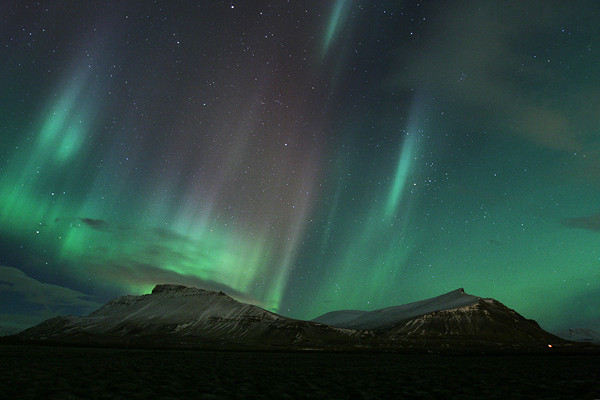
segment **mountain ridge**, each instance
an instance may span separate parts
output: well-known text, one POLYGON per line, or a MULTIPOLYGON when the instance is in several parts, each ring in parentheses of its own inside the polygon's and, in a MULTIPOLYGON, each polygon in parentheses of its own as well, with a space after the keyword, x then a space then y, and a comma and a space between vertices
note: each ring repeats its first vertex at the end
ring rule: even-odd
POLYGON ((396 306, 387 307, 371 311, 349 310, 342 310, 329 312, 313 319, 310 321, 323 323, 334 326, 355 329, 382 330, 398 324, 400 322, 432 312, 474 304, 482 298, 466 294, 463 288, 460 288, 441 295, 427 299, 396 306))
POLYGON ((250 345, 261 348, 263 342, 274 347, 290 345, 298 347, 315 344, 326 347, 328 342, 349 345, 362 334, 354 331, 311 322, 291 319, 271 312, 254 305, 239 302, 224 293, 178 285, 157 285, 150 294, 137 296, 129 295, 118 297, 86 316, 80 317, 74 316, 56 317, 43 322, 18 334, 20 338, 36 341, 89 341, 117 343, 144 343, 157 340, 170 345, 223 345, 250 345))
POLYGON ((87 316, 66 316, 49 319, 12 337, 13 339, 38 343, 62 343, 82 345, 172 346, 177 347, 215 349, 223 348, 250 349, 377 351, 450 351, 473 352, 498 351, 545 351, 550 347, 569 343, 541 329, 535 321, 527 319, 497 300, 470 295, 461 288, 429 299, 372 311, 344 310, 327 313, 310 321, 292 319, 234 299, 224 293, 178 285, 159 284, 148 294, 138 296, 128 295, 115 298, 87 316))

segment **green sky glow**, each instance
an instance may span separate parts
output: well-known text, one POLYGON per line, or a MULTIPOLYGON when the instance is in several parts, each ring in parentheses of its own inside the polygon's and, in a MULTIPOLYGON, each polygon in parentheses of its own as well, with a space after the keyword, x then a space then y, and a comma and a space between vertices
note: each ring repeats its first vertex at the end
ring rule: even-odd
MULTIPOLYGON (((487 4, 472 8, 462 4, 398 2, 362 3, 338 0, 276 6, 261 2, 228 8, 216 3, 198 9, 184 2, 142 6, 137 2, 118 2, 102 8, 94 2, 43 6, 8 5, 9 25, 2 40, 0 123, 0 261, 6 282, 35 290, 53 285, 77 307, 70 311, 61 304, 60 312, 85 312, 117 295, 146 293, 157 283, 178 283, 225 291, 237 298, 295 318, 311 318, 334 309, 373 309, 414 301, 463 287, 470 294, 496 298, 549 329, 581 326, 600 328, 600 209, 600 142, 597 130, 600 37, 597 5, 555 1, 540 11, 532 3, 487 4)), ((32 321, 59 309, 57 304, 36 304, 44 313, 32 313, 16 288, 6 295, 15 306, 14 319, 32 321)))

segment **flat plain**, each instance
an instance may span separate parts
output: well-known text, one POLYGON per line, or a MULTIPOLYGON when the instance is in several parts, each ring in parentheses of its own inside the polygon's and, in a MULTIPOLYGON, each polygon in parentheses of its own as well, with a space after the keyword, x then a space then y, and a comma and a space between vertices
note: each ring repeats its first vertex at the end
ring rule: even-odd
POLYGON ((490 356, 427 355, 384 353, 340 353, 222 352, 187 350, 151 350, 19 345, 0 345, 0 399, 272 399, 449 399, 600 399, 600 357, 596 355, 490 356))

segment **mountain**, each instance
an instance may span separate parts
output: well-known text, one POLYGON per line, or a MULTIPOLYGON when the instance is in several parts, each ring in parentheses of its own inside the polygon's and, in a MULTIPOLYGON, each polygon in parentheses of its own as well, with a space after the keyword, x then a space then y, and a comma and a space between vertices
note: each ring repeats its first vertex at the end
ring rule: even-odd
POLYGON ((537 322, 526 318, 494 299, 477 297, 465 293, 463 289, 458 289, 448 293, 432 298, 408 304, 371 311, 359 311, 353 310, 331 312, 311 320, 337 327, 352 329, 366 329, 374 332, 381 341, 412 347, 421 345, 449 347, 478 347, 491 345, 503 347, 541 347, 563 342, 563 340, 541 329, 537 322))
POLYGON ((96 311, 84 317, 69 316, 52 318, 17 335, 21 339, 57 342, 113 344, 169 345, 214 346, 229 347, 239 345, 251 345, 255 347, 289 346, 298 347, 350 346, 360 342, 361 333, 352 330, 336 328, 321 324, 287 318, 273 313, 256 306, 239 302, 223 293, 176 285, 156 285, 151 294, 139 296, 128 295, 114 299, 96 311))
POLYGON ((458 289, 433 298, 398 306, 389 307, 372 311, 345 310, 329 312, 312 320, 312 321, 327 324, 333 326, 354 329, 379 330, 395 327, 400 323, 422 315, 428 314, 436 311, 445 310, 468 306, 478 303, 479 298, 465 293, 463 289, 458 289))
POLYGON ((432 298, 408 304, 371 311, 337 311, 328 313, 311 321, 296 320, 273 313, 256 306, 239 302, 223 293, 176 285, 157 285, 150 294, 139 296, 125 296, 114 299, 96 311, 84 317, 71 316, 55 317, 13 336, 9 340, 63 344, 123 346, 177 347, 209 349, 272 349, 293 350, 310 349, 386 351, 482 352, 499 351, 548 351, 551 344, 555 352, 560 347, 571 346, 567 342, 542 330, 536 322, 525 318, 496 300, 469 295, 460 289, 432 298))
POLYGON ((592 329, 578 328, 570 329, 560 332, 559 331, 556 335, 562 338, 570 341, 581 342, 585 342, 589 343, 600 344, 600 334, 592 329))

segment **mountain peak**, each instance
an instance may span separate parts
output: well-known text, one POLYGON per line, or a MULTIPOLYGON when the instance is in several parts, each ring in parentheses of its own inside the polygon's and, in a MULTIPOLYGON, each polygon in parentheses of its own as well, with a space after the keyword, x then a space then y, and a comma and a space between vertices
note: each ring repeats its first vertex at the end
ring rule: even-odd
POLYGON ((179 292, 188 289, 188 287, 183 285, 171 284, 157 284, 152 291, 152 294, 155 294, 165 292, 179 292))
POLYGON ((154 287, 150 295, 165 295, 177 297, 202 296, 216 297, 222 299, 235 300, 229 296, 225 293, 221 291, 217 292, 217 291, 203 289, 176 284, 159 284, 154 287))
POLYGON ((472 306, 478 303, 481 298, 471 295, 465 293, 463 288, 459 288, 439 296, 399 306, 394 306, 371 311, 343 310, 330 312, 314 319, 313 321, 343 328, 371 330, 374 329, 386 329, 405 322, 416 317, 438 311, 458 308, 472 306))
MULTIPOLYGON (((452 294, 457 295, 461 295, 472 296, 467 293, 466 293, 464 288, 461 287, 461 288, 456 289, 451 291, 445 294, 449 295, 452 294)), ((476 295, 475 297, 477 297, 476 295)))

